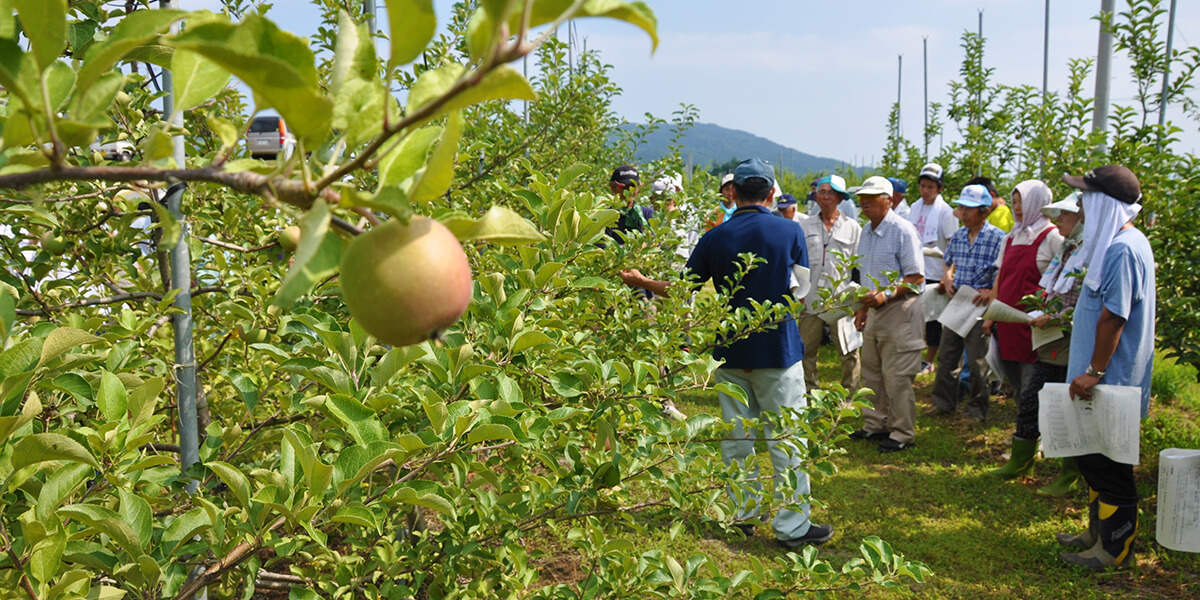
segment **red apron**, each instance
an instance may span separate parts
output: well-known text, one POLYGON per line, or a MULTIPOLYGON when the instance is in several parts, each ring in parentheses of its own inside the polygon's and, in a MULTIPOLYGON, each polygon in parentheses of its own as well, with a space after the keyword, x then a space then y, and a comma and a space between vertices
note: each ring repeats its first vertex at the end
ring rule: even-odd
MULTIPOLYGON (((1039 283, 1042 276, 1037 264, 1037 252, 1046 237, 1055 227, 1047 227, 1032 244, 1015 246, 1010 237, 1006 242, 1002 264, 997 278, 996 299, 1010 306, 1017 308, 1023 297, 1041 289, 1039 283)), ((1038 353, 1032 349, 1031 330, 1029 324, 1013 323, 995 323, 995 330, 1001 360, 1029 363, 1038 361, 1038 353)))

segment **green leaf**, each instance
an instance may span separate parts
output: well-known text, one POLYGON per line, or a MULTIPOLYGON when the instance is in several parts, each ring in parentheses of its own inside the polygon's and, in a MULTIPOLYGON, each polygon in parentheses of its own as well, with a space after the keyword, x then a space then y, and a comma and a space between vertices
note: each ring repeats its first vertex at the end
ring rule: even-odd
POLYGON ((6 340, 9 332, 16 319, 15 302, 11 296, 2 289, 0 289, 0 345, 6 340))
MULTIPOLYGON (((657 48, 658 41, 656 16, 644 2, 626 2, 615 0, 587 0, 571 18, 595 17, 603 17, 623 21, 640 28, 651 37, 652 50, 657 48)), ((530 16, 529 27, 534 28, 554 21, 571 7, 573 0, 539 0, 534 3, 530 16)), ((508 16, 510 31, 518 31, 523 17, 520 11, 512 11, 508 16)))
MULTIPOLYGON (((26 55, 23 49, 12 39, 4 38, 0 40, 0 84, 13 96, 19 99, 24 103, 30 102, 29 94, 30 90, 26 89, 22 81, 21 70, 26 55)), ((8 115, 12 115, 13 104, 10 102, 8 115)))
POLYGON ((77 77, 77 94, 86 91, 101 76, 112 71, 113 66, 130 51, 150 41, 169 28, 171 24, 188 14, 184 11, 157 9, 153 10, 137 10, 121 19, 105 41, 93 45, 87 52, 77 77))
POLYGON ((113 422, 121 421, 125 415, 128 404, 128 398, 126 390, 118 377, 107 371, 102 371, 99 389, 97 396, 97 404, 106 420, 113 422))
POLYGON ((448 191, 453 181, 455 164, 462 124, 461 113, 453 112, 449 116, 437 144, 424 167, 413 174, 413 182, 407 191, 407 195, 413 203, 424 203, 437 199, 448 191))
POLYGON ((330 212, 325 202, 317 200, 300 220, 301 238, 299 246, 293 256, 293 262, 272 303, 282 308, 289 308, 301 296, 308 292, 315 283, 335 272, 341 259, 342 245, 340 238, 330 230, 330 212))
POLYGON ((347 430, 357 443, 364 445, 378 441, 386 441, 388 437, 386 430, 378 419, 375 412, 351 396, 340 394, 335 394, 327 397, 325 406, 333 416, 345 426, 347 430))
POLYGON ((195 508, 176 518, 168 524, 161 538, 160 547, 164 549, 167 556, 171 556, 183 545, 196 536, 212 527, 211 522, 206 511, 201 508, 195 508))
POLYGON ((228 486, 241 506, 247 509, 250 508, 251 487, 248 479, 240 469, 222 461, 210 461, 205 465, 211 470, 228 486))
POLYGON ((541 331, 537 330, 529 329, 522 331, 512 338, 510 352, 515 355, 529 348, 544 344, 553 343, 554 340, 541 331))
POLYGON ((345 505, 332 517, 332 521, 336 522, 356 524, 373 529, 377 532, 381 532, 379 524, 374 513, 369 509, 361 505, 345 505))
POLYGON ((266 18, 251 14, 236 25, 212 22, 190 28, 174 38, 171 43, 178 49, 192 50, 203 55, 236 76, 254 92, 256 109, 275 108, 299 138, 316 146, 330 131, 333 109, 332 101, 321 93, 318 85, 314 57, 305 40, 280 29, 266 18))
POLYGON ((334 95, 339 95, 350 73, 360 42, 360 29, 346 10, 338 9, 338 31, 334 53, 333 66, 330 75, 330 88, 334 95))
POLYGON ((58 60, 67 44, 67 29, 66 20, 67 0, 10 0, 21 20, 23 32, 29 39, 32 50, 40 70, 44 71, 58 60))
MULTIPOLYGON (((54 359, 76 348, 98 342, 104 339, 81 330, 69 327, 62 327, 56 329, 49 334, 43 343, 41 355, 37 367, 44 366, 54 359)), ((5 293, 0 295, 7 297, 5 293)))
POLYGON ((435 126, 430 126, 418 129, 407 135, 397 144, 385 153, 379 161, 379 190, 399 184, 415 174, 425 163, 429 149, 441 134, 442 128, 435 126))
POLYGON ((547 239, 530 221, 508 208, 494 204, 482 217, 474 220, 462 217, 446 219, 443 224, 454 233, 460 241, 485 241, 504 246, 518 245, 543 242, 547 239))
POLYGON ((510 427, 506 425, 493 423, 488 423, 479 425, 472 429, 468 435, 466 440, 467 444, 473 444, 485 441, 498 440, 505 440, 518 441, 510 427))
POLYGON ((214 62, 197 53, 182 49, 175 52, 171 60, 171 69, 175 90, 175 111, 186 111, 205 103, 223 89, 231 77, 230 73, 214 62))
MULTIPOLYGON (((425 120, 430 120, 447 113, 458 110, 470 105, 491 100, 536 100, 536 94, 526 78, 510 66, 502 65, 487 73, 478 84, 467 88, 434 110, 425 120)), ((414 84, 408 95, 407 114, 412 115, 435 99, 450 91, 457 80, 466 72, 466 68, 459 64, 452 64, 423 73, 414 84)))
POLYGON ((85 600, 122 600, 126 596, 127 592, 119 588, 105 585, 98 585, 90 588, 88 595, 85 598, 85 600))
POLYGON ((581 381, 574 374, 564 371, 553 374, 550 379, 552 388, 556 393, 565 398, 572 398, 577 397, 583 394, 583 386, 581 381))
POLYGON ((391 53, 389 68, 405 65, 420 56, 435 34, 437 23, 432 0, 386 0, 387 11, 389 22, 391 53))
POLYGON ((239 135, 237 127, 232 124, 229 120, 212 114, 207 114, 206 118, 209 128, 217 135, 221 142, 223 152, 237 144, 239 140, 239 135))
POLYGON ((457 514, 453 505, 444 497, 427 489, 418 490, 414 487, 437 487, 430 482, 412 482, 412 483, 401 488, 395 493, 394 499, 402 503, 429 508, 456 519, 457 514), (421 486, 422 483, 427 485, 421 486))
POLYGON ((140 544, 141 549, 145 550, 151 539, 152 531, 152 511, 147 501, 140 496, 124 489, 118 489, 120 500, 118 514, 122 521, 130 525, 140 544))
POLYGON ((139 542, 130 525, 122 520, 118 514, 110 509, 90 504, 74 504, 60 508, 57 514, 61 517, 71 518, 82 522, 108 536, 130 555, 136 558, 142 554, 139 542))
POLYGON ((19 430, 34 419, 43 410, 37 393, 30 393, 27 399, 20 415, 4 417, 0 417, 0 442, 4 442, 10 435, 19 430))
POLYGON ((83 463, 100 470, 100 465, 88 450, 79 443, 63 435, 52 433, 42 433, 23 437, 14 444, 12 457, 13 471, 33 464, 49 461, 63 461, 83 463))
POLYGON ((748 400, 747 394, 741 387, 734 383, 730 382, 723 382, 715 384, 714 388, 715 390, 730 396, 734 398, 743 404, 747 404, 748 400))
MULTIPOLYGON (((172 135, 166 131, 168 123, 162 123, 151 128, 139 145, 142 155, 150 161, 174 157, 174 144, 172 135)), ((164 208, 160 210, 156 208, 156 213, 161 214, 169 212, 164 208)), ((160 203, 151 203, 155 206, 160 203)), ((164 234, 164 242, 167 235, 164 234)))
POLYGON ((65 529, 60 526, 55 526, 55 532, 35 545, 29 560, 30 573, 37 582, 44 585, 49 583, 57 574, 61 566, 61 559, 66 547, 67 537, 65 529))
POLYGON ((81 93, 76 93, 72 99, 68 112, 74 120, 83 123, 94 124, 102 128, 110 126, 106 113, 112 106, 115 98, 124 82, 124 75, 118 71, 111 71, 100 76, 93 85, 81 93))
POLYGON ((73 463, 57 470, 50 475, 38 494, 37 503, 34 508, 37 521, 45 522, 52 516, 62 502, 66 500, 94 471, 87 464, 73 463))

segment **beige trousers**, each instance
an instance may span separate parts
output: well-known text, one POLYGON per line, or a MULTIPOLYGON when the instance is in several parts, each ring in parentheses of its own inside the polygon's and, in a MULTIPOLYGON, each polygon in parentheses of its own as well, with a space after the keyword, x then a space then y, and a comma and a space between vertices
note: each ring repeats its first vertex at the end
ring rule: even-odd
POLYGON ((862 348, 862 373, 863 387, 873 390, 871 398, 873 408, 864 410, 864 429, 871 433, 888 432, 891 438, 899 442, 911 442, 915 436, 915 394, 913 384, 915 376, 921 368, 921 355, 924 348, 924 309, 919 297, 910 294, 878 309, 870 309, 864 333, 864 344, 862 348))
MULTIPOLYGON (((817 358, 822 339, 824 322, 818 316, 812 315, 801 316, 799 327, 805 350, 803 362, 807 389, 814 389, 818 387, 817 358)), ((852 394, 860 385, 860 356, 858 350, 842 355, 835 339, 833 346, 838 349, 841 366, 841 385, 852 394)))

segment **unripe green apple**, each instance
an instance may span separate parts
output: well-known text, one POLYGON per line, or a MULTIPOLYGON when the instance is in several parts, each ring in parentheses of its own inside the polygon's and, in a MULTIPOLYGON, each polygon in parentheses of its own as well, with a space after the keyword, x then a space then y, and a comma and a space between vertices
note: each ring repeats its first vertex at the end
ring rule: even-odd
POLYGON ((53 231, 48 231, 40 238, 40 245, 45 251, 53 255, 61 255, 67 248, 67 241, 63 237, 58 235, 53 231))
POLYGON ((258 328, 247 330, 240 325, 237 330, 238 337, 247 344, 259 343, 263 343, 267 341, 269 337, 269 333, 266 329, 258 328))
POLYGON ((286 228, 279 233, 278 238, 278 242, 282 249, 289 253, 295 252, 300 241, 301 235, 301 231, 299 227, 294 225, 286 228))
POLYGON ((350 243, 342 257, 340 281, 343 297, 351 314, 366 331, 383 343, 398 346, 414 344, 429 339, 454 322, 465 312, 471 297, 472 285, 470 266, 458 240, 445 226, 430 218, 414 216, 407 225, 398 219, 390 220, 359 236, 350 243))

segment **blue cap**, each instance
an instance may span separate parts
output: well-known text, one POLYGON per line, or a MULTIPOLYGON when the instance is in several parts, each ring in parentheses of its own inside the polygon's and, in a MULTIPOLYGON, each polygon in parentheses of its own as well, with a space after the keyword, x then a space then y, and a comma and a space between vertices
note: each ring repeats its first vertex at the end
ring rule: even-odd
POLYGON ((991 206, 993 202, 992 198, 987 188, 980 184, 972 184, 964 187, 959 198, 953 201, 954 204, 966 207, 980 207, 991 206))
POLYGON ((829 184, 834 191, 842 195, 844 199, 849 198, 850 194, 847 189, 845 179, 838 175, 827 175, 818 180, 818 186, 822 184, 829 184))
POLYGON ((895 193, 906 193, 907 189, 907 183, 904 179, 893 177, 889 177, 888 180, 892 183, 893 189, 895 193))
POLYGON ((795 205, 797 204, 797 199, 791 194, 785 193, 780 196, 776 203, 776 207, 782 208, 795 205))
POLYGON ((758 158, 752 158, 741 161, 735 168, 733 174, 733 182, 737 185, 743 185, 747 179, 756 178, 766 179, 767 187, 773 187, 775 183, 775 175, 773 167, 764 161, 758 158))

